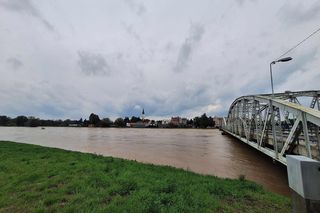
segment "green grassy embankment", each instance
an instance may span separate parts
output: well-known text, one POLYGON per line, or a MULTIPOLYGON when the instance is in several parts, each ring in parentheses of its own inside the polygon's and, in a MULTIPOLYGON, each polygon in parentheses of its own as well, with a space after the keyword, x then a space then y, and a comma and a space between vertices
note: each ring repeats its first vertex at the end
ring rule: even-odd
POLYGON ((290 212, 290 200, 285 197, 266 191, 258 184, 244 180, 223 179, 212 176, 206 176, 187 171, 166 166, 159 166, 140 163, 133 161, 82 153, 31 145, 0 141, 0 212, 290 212))

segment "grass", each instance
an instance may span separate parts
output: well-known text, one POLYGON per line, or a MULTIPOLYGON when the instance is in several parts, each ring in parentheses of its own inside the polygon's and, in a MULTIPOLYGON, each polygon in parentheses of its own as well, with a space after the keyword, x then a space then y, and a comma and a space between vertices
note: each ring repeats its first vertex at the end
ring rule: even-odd
POLYGON ((0 212, 290 212, 290 200, 280 195, 266 191, 259 185, 241 178, 239 180, 223 179, 212 176, 206 176, 187 171, 166 166, 159 166, 92 154, 82 153, 31 145, 0 141, 0 212))

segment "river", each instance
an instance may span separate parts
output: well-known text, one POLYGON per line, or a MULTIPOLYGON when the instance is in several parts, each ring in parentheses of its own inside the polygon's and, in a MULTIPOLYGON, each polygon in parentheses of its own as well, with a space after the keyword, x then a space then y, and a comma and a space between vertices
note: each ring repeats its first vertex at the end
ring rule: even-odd
POLYGON ((208 174, 228 178, 237 178, 241 175, 245 175, 247 179, 252 180, 262 185, 269 190, 287 196, 289 195, 289 189, 287 179, 286 167, 278 164, 274 164, 270 158, 236 139, 226 135, 222 135, 220 131, 216 129, 164 129, 98 128, 47 127, 45 129, 24 127, 0 127, 0 140, 8 140, 12 141, 39 145, 77 151, 94 153, 134 160, 141 162, 172 166, 182 168, 203 174, 208 174))

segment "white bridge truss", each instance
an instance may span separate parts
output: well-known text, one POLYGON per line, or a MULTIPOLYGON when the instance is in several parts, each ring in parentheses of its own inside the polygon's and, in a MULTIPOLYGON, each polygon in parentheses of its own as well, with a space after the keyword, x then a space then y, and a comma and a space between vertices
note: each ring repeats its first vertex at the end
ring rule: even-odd
POLYGON ((222 129, 224 131, 266 154, 274 159, 286 165, 286 154, 290 154, 303 155, 316 160, 320 160, 320 138, 319 134, 320 120, 320 91, 304 91, 292 92, 288 91, 284 93, 268 94, 243 96, 236 99, 231 105, 227 117, 224 122, 222 129))

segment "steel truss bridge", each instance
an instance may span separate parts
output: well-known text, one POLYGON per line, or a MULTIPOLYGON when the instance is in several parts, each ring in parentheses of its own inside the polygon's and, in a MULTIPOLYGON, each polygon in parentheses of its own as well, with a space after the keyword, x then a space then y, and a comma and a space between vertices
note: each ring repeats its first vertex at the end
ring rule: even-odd
POLYGON ((287 91, 283 93, 252 95, 244 96, 237 98, 231 105, 226 119, 221 130, 237 138, 269 156, 275 160, 280 162, 286 165, 286 154, 303 155, 316 160, 320 160, 320 138, 319 134, 320 120, 320 90, 315 91, 299 91, 295 92, 287 91))

